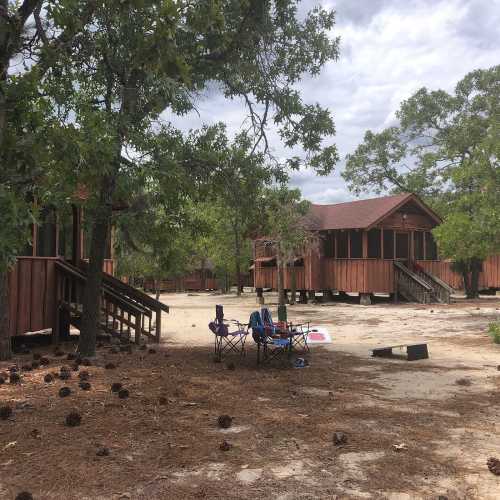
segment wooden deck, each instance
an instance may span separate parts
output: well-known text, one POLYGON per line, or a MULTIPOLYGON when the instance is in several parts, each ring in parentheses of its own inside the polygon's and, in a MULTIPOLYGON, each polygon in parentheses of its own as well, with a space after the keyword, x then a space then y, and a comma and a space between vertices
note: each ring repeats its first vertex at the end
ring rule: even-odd
MULTIPOLYGON (((278 275, 276 267, 256 267, 255 272, 255 287, 277 289, 278 287, 278 275)), ((296 290, 307 290, 306 281, 306 274, 305 267, 295 267, 296 279, 296 290)), ((284 286, 285 289, 291 289, 292 280, 290 267, 285 273, 284 286)))
MULTIPOLYGON (((10 332, 11 336, 21 335, 27 332, 35 332, 52 328, 54 322, 56 285, 55 264, 59 257, 27 257, 18 257, 16 263, 9 276, 9 284, 10 332)), ((114 261, 106 260, 104 264, 104 271, 113 275, 114 261)))

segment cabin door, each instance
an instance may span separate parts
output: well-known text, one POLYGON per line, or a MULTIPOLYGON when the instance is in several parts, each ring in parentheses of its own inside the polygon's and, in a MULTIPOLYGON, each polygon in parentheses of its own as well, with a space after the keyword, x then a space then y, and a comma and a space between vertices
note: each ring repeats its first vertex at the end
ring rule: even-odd
POLYGON ((396 260, 401 260, 408 261, 410 257, 409 250, 410 252, 409 237, 409 232, 396 232, 395 245, 395 256, 396 260))

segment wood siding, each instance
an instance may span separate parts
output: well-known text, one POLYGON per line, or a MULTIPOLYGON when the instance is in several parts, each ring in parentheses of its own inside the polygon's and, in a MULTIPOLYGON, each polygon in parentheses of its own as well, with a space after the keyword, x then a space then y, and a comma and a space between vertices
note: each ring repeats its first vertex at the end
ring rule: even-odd
MULTIPOLYGON (((463 280, 461 275, 452 270, 450 262, 446 261, 420 261, 416 261, 423 269, 444 281, 457 290, 463 290, 463 280)), ((487 258, 483 264, 483 271, 480 275, 479 280, 479 285, 481 289, 494 288, 500 288, 500 255, 495 255, 487 258)))
POLYGON ((9 276, 9 292, 10 323, 9 327, 11 336, 21 335, 27 332, 33 332, 52 328, 55 311, 55 287, 56 281, 54 264, 57 258, 53 257, 18 257, 17 261, 9 276))
POLYGON ((276 289, 278 288, 277 279, 277 267, 262 267, 257 262, 254 272, 254 286, 257 288, 269 288, 276 289))
MULTIPOLYGON (((323 258, 320 265, 321 275, 312 280, 306 280, 306 274, 307 268, 297 268, 297 290, 334 290, 357 293, 392 293, 394 289, 394 280, 393 261, 386 261, 375 259, 358 259, 354 260, 344 259, 323 258)), ((255 287, 277 289, 277 267, 262 267, 255 270, 255 287)), ((284 289, 290 289, 290 269, 286 269, 284 289)))
POLYGON ((369 259, 342 259, 322 258, 322 267, 323 270, 321 287, 316 290, 333 290, 356 293, 392 293, 394 290, 394 266, 392 260, 369 259))
MULTIPOLYGON (((34 332, 53 328, 56 286, 55 263, 60 257, 29 257, 18 257, 15 265, 9 275, 9 329, 12 336, 22 335, 27 332, 34 332)), ((113 275, 114 267, 114 260, 106 259, 102 270, 113 275)))

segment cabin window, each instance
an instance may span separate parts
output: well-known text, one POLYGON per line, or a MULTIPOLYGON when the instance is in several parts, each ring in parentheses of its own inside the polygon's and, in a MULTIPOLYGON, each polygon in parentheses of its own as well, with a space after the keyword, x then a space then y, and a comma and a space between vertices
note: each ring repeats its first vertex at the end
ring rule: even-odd
POLYGON ((337 258, 342 259, 348 258, 349 233, 346 231, 340 231, 337 236, 337 258))
POLYGON ((386 259, 393 259, 394 257, 394 231, 392 230, 384 230, 383 233, 383 258, 386 259))
POLYGON ((367 252, 368 258, 381 258, 381 230, 375 228, 368 231, 367 242, 368 240, 368 250, 367 252))
POLYGON ((414 256, 415 260, 423 260, 424 256, 423 232, 419 231, 417 231, 413 233, 414 241, 414 256))
POLYGON ((322 235, 323 241, 323 256, 329 258, 334 258, 335 256, 335 234, 332 232, 326 232, 328 233, 322 235))
POLYGON ((37 232, 37 256, 44 257, 51 257, 56 256, 56 223, 55 210, 48 208, 44 208, 41 212, 40 223, 37 232))
POLYGON ((437 247, 433 236, 431 232, 426 232, 425 235, 425 256, 426 260, 437 260, 437 247))
POLYGON ((362 258, 363 254, 363 244, 362 231, 350 230, 350 258, 362 258))

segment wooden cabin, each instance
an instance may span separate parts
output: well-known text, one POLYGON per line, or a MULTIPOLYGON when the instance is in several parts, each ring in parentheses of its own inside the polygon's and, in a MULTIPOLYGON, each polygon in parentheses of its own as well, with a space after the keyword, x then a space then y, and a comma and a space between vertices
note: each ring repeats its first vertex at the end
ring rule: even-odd
MULTIPOLYGON (((369 303, 372 294, 379 293, 403 296, 409 300, 421 302, 448 301, 453 288, 461 288, 461 276, 451 270, 450 263, 439 259, 437 247, 431 232, 441 221, 440 217, 414 194, 397 195, 330 205, 312 205, 305 222, 310 229, 318 234, 319 243, 318 248, 308 250, 294 263, 296 278, 296 288, 303 298, 316 292, 342 292, 359 294, 362 303, 369 303)), ((264 288, 277 289, 277 273, 276 260, 272 243, 265 238, 254 240, 255 286, 259 296, 264 288)), ((491 288, 500 287, 500 257, 494 256, 486 260, 480 279, 481 288, 491 288)), ((291 289, 291 269, 288 265, 284 278, 284 289, 291 289)))
MULTIPOLYGON (((209 268, 204 270, 196 270, 190 273, 180 277, 160 279, 157 283, 158 289, 162 292, 206 291, 211 290, 217 290, 220 286, 220 281, 209 268)), ((253 277, 251 271, 242 275, 242 282, 244 287, 253 287, 253 277)), ((155 285, 154 280, 150 278, 146 278, 143 282, 143 287, 147 292, 155 292, 155 285)), ((238 286, 233 276, 232 286, 238 286)))
MULTIPOLYGON (((72 205, 71 216, 63 217, 53 208, 45 208, 41 211, 40 222, 32 226, 32 242, 18 258, 9 275, 9 327, 11 338, 34 332, 51 331, 55 340, 65 334, 69 334, 70 325, 78 328, 82 305, 83 294, 86 283, 87 238, 83 225, 83 210, 72 205)), ((121 282, 113 277, 114 267, 112 237, 112 231, 108 234, 102 293, 103 329, 116 333, 116 328, 121 334, 133 332, 138 340, 142 334, 158 340, 160 331, 158 327, 161 323, 161 311, 168 311, 168 307, 156 301, 145 294, 121 282), (156 314, 156 326, 152 320, 156 314)))
MULTIPOLYGON (((158 280, 156 284, 159 291, 164 292, 202 291, 207 290, 213 290, 217 289, 217 280, 210 269, 206 269, 204 270, 196 270, 183 276, 172 278, 166 278, 158 280)), ((144 281, 144 289, 150 292, 155 292, 155 285, 154 280, 150 278, 146 278, 144 281)))

